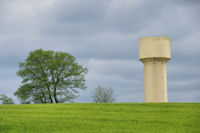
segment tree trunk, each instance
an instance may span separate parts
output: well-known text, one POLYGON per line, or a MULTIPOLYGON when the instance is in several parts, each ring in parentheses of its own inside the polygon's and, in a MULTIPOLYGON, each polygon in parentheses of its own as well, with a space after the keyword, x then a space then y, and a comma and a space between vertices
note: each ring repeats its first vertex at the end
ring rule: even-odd
POLYGON ((49 93, 49 98, 51 102, 52 104, 53 102, 53 100, 50 94, 49 93))
POLYGON ((43 97, 42 99, 44 99, 44 103, 48 103, 47 102, 46 100, 47 100, 44 92, 41 92, 43 97))
POLYGON ((42 98, 40 98, 41 103, 44 103, 42 98))
POLYGON ((58 102, 56 92, 56 88, 54 88, 54 99, 57 104, 58 102))
POLYGON ((48 87, 48 92, 49 98, 51 103, 53 103, 53 100, 51 96, 50 89, 48 87))
POLYGON ((44 101, 46 103, 47 103, 46 98, 45 96, 44 101))

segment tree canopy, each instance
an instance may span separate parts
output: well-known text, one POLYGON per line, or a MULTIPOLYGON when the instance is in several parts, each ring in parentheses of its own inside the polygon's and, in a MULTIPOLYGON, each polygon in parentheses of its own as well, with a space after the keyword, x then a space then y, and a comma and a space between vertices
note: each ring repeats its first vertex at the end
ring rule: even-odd
POLYGON ((100 86, 98 86, 92 93, 93 97, 92 95, 94 102, 99 103, 111 103, 115 101, 116 99, 114 96, 114 90, 111 88, 104 88, 100 86))
POLYGON ((2 104, 14 104, 13 99, 12 98, 5 95, 6 94, 1 94, 0 97, 0 101, 2 101, 2 104))
POLYGON ((23 101, 30 101, 36 103, 56 103, 70 101, 78 96, 78 89, 86 89, 85 80, 85 74, 87 74, 87 69, 77 63, 75 57, 65 52, 61 52, 47 51, 40 49, 34 51, 29 53, 29 55, 24 62, 19 63, 19 70, 16 74, 23 79, 21 85, 18 89, 14 94, 19 97, 23 101))

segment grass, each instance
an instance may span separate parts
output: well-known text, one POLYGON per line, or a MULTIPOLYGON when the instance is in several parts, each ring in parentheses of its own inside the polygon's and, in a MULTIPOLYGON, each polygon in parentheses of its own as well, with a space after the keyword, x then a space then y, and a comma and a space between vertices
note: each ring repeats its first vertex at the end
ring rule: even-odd
POLYGON ((70 104, 50 104, 16 105, 0 105, 0 133, 130 133, 196 133, 200 133, 200 103, 157 103, 153 104, 135 103, 126 103, 106 104, 84 103, 72 103, 70 104))

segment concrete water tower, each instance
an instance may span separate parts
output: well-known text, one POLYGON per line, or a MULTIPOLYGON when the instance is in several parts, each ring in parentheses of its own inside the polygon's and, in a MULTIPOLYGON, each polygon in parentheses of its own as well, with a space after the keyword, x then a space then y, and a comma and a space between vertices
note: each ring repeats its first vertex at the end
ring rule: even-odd
POLYGON ((168 102, 167 89, 167 67, 166 65, 168 61, 171 57, 171 51, 170 38, 166 37, 146 37, 139 39, 139 57, 140 61, 142 61, 144 65, 144 78, 145 98, 145 102, 168 102))

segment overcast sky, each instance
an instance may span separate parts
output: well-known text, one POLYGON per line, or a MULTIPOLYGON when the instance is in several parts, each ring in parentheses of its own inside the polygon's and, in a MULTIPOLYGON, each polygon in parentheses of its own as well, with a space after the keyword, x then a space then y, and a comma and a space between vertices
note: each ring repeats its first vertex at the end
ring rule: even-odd
MULTIPOLYGON (((16 72, 18 69, 18 63, 25 60, 29 52, 38 49, 50 50, 68 52, 74 56, 80 64, 88 68, 89 72, 86 76, 87 86, 86 90, 80 92, 80 96, 74 102, 92 102, 91 93, 97 86, 110 87, 114 89, 117 100, 116 102, 144 102, 144 97, 143 64, 138 60, 139 38, 149 36, 166 36, 171 38, 172 58, 167 64, 168 82, 168 96, 169 102, 200 102, 200 8, 200 0, 0 0, 0 94, 5 94, 14 97, 13 94, 20 85, 21 78, 16 76, 16 72)), ((15 102, 19 102, 15 96, 15 102)))

